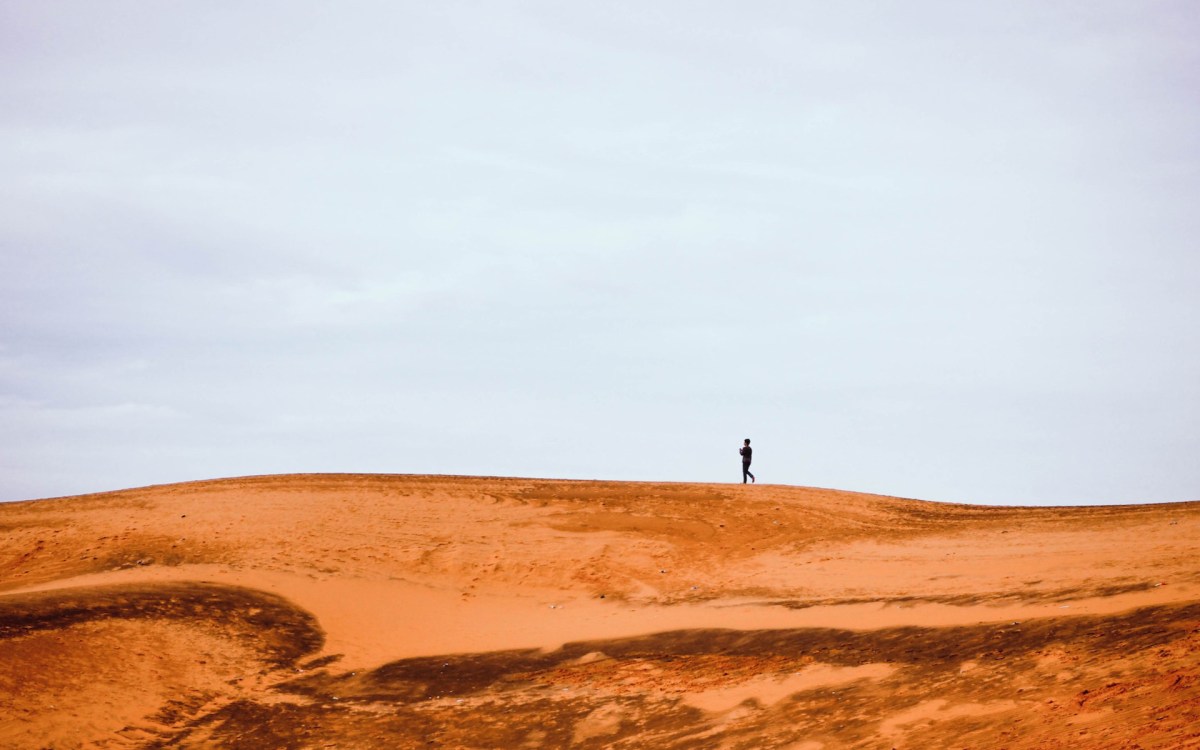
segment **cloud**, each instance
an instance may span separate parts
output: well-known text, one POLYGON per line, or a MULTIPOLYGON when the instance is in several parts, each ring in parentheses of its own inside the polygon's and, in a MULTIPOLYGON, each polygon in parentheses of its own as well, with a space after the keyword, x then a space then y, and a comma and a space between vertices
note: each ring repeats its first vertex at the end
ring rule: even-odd
POLYGON ((534 2, 515 6, 274 3, 180 8, 124 3, 6 4, 0 58, 0 394, 10 419, 0 435, 6 498, 239 473, 354 469, 722 480, 728 441, 753 436, 772 480, 944 499, 998 502, 1104 501, 1193 498, 1199 477, 1183 456, 1195 453, 1200 352, 1187 324, 1196 319, 1199 104, 1195 98, 1197 13, 1190 5, 1050 7, 1035 3, 796 6, 791 3, 566 5, 534 2))

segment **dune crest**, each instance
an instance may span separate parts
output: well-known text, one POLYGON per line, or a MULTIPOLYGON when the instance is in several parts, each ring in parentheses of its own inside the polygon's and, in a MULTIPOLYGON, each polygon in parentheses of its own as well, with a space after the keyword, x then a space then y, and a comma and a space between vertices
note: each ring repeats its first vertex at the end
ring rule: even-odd
POLYGON ((0 747, 544 747, 779 748, 1200 746, 1200 503, 1076 508, 985 508, 795 487, 372 475, 294 475, 224 479, 0 506, 0 747))

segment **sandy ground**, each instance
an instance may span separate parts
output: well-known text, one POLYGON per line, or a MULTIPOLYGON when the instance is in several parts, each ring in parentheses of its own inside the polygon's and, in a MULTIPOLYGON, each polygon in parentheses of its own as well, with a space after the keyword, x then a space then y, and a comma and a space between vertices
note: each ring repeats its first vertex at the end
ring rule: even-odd
POLYGON ((982 508, 786 486, 667 484, 369 475, 301 475, 218 480, 0 506, 0 748, 725 748, 811 750, 842 748, 1200 748, 1200 503, 1088 508, 982 508))

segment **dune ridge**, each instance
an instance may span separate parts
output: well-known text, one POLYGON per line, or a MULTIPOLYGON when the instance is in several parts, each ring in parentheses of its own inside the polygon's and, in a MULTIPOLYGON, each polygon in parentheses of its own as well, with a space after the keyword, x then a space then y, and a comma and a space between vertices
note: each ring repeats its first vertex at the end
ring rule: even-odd
POLYGON ((215 480, 0 505, 0 748, 443 747, 869 748, 994 747, 1029 748, 1200 747, 1200 503, 1062 508, 978 507, 797 487, 395 475, 287 475, 215 480))

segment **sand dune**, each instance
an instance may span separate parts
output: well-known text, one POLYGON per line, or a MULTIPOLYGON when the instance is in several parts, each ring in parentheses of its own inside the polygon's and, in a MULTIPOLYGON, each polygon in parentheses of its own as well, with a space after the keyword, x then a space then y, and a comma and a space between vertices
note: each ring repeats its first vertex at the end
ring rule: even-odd
POLYGON ((1080 508, 984 508, 795 487, 599 482, 420 476, 301 475, 218 480, 0 506, 0 748, 789 748, 1200 748, 1200 503, 1080 508))

